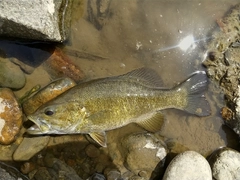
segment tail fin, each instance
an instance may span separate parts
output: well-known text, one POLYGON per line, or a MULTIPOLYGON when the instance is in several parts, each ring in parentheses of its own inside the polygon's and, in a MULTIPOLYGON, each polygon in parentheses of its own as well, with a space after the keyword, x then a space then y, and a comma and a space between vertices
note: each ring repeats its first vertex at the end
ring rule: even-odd
POLYGON ((184 89, 187 90, 187 99, 188 103, 186 107, 183 109, 190 113, 199 116, 207 116, 211 114, 211 110, 209 104, 204 95, 204 93, 207 88, 208 83, 208 79, 205 72, 203 71, 196 71, 186 80, 177 87, 178 88, 184 89))

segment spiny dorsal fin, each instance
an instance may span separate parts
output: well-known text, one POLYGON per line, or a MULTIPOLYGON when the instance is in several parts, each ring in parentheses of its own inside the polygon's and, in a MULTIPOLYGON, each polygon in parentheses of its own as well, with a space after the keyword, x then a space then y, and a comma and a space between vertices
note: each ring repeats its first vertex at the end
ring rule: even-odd
POLYGON ((132 81, 141 83, 146 86, 153 87, 163 87, 163 85, 162 81, 160 77, 153 69, 147 68, 143 67, 145 68, 140 68, 127 73, 119 76, 117 77, 124 78, 126 77, 128 80, 132 80, 132 81))
POLYGON ((106 134, 103 130, 103 132, 93 132, 88 134, 91 136, 92 140, 93 139, 100 145, 104 147, 107 147, 107 143, 106 145, 107 141, 106 134))
POLYGON ((138 125, 151 132, 156 132, 160 130, 164 122, 164 115, 160 112, 158 112, 151 117, 147 119, 137 122, 136 122, 138 125))

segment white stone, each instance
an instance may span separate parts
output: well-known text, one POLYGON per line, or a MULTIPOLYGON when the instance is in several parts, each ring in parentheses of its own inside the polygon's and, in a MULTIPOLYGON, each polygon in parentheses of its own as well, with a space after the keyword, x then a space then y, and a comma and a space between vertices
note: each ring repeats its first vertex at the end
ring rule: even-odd
POLYGON ((163 180, 208 180, 212 180, 212 175, 210 166, 207 161, 203 156, 196 152, 192 151, 187 151, 185 152, 180 154, 175 157, 171 162, 167 168, 164 175, 163 180))
POLYGON ((213 177, 217 180, 227 180, 225 179, 234 180, 239 180, 240 178, 240 153, 236 152, 238 151, 228 149, 220 153, 216 161, 213 165, 212 169, 213 173, 213 177))
POLYGON ((2 138, 2 130, 5 125, 5 120, 1 118, 0 119, 0 135, 2 138))

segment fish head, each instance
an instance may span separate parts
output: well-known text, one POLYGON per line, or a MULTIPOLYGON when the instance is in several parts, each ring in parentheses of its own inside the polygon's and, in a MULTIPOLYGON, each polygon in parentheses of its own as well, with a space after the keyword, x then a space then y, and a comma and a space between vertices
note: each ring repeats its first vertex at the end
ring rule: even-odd
POLYGON ((26 118, 34 123, 34 125, 27 129, 27 133, 36 135, 39 134, 67 134, 74 133, 74 128, 82 122, 86 115, 86 109, 75 102, 65 102, 67 103, 56 104, 52 104, 41 107, 34 113, 28 116, 26 118))

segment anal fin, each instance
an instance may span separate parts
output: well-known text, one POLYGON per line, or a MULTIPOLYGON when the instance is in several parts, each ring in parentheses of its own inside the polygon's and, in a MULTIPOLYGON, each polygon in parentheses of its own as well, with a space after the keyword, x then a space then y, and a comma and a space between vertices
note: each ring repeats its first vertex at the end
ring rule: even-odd
POLYGON ((103 130, 103 132, 95 132, 89 133, 89 134, 93 140, 94 140, 100 145, 104 147, 107 147, 107 141, 106 134, 103 130))
POLYGON ((160 112, 158 112, 156 113, 150 117, 151 118, 146 119, 136 122, 138 125, 142 127, 148 131, 152 132, 156 132, 160 130, 164 122, 164 115, 160 112))

